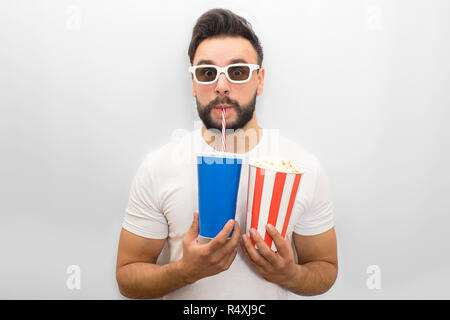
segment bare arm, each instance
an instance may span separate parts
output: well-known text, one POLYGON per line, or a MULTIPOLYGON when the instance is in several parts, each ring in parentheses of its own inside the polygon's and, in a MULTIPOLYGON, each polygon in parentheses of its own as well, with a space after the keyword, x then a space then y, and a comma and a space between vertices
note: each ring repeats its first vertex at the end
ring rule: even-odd
POLYGON ((122 228, 120 238, 116 271, 116 277, 121 294, 129 298, 142 299, 148 299, 160 297, 187 284, 187 283, 182 273, 179 269, 179 262, 166 264, 161 266, 156 264, 157 259, 162 250, 166 239, 149 239, 138 236, 122 228))
POLYGON ((244 234, 241 245, 255 269, 268 281, 276 283, 285 288, 299 295, 309 296, 323 293, 330 289, 334 282, 337 276, 338 265, 337 260, 337 248, 334 228, 331 229, 321 234, 312 236, 304 236, 293 233, 293 238, 298 257, 298 264, 294 262, 293 250, 289 239, 283 239, 278 231, 274 228, 267 227, 267 231, 274 241, 278 251, 274 252, 270 249, 259 234, 251 230, 252 237, 260 250, 254 248, 248 236, 244 234))
POLYGON ((294 244, 296 249, 299 263, 296 267, 297 271, 291 281, 285 283, 285 287, 289 290, 297 294, 307 296, 315 295, 324 293, 330 289, 334 283, 337 277, 338 268, 337 249, 335 230, 333 228, 321 234, 312 236, 304 236, 293 233, 294 244))
POLYGON ((240 236, 240 230, 238 224, 231 221, 225 225, 221 232, 212 240, 208 244, 202 245, 197 241, 198 231, 198 214, 194 214, 194 219, 190 229, 183 240, 183 256, 181 260, 163 265, 155 265, 156 261, 163 248, 166 239, 148 239, 140 237, 123 229, 120 238, 116 271, 116 277, 120 291, 124 296, 137 299, 150 299, 163 296, 175 290, 205 277, 227 270, 233 261, 237 253, 236 249, 240 236), (235 226, 232 236, 228 241, 227 237, 235 226))

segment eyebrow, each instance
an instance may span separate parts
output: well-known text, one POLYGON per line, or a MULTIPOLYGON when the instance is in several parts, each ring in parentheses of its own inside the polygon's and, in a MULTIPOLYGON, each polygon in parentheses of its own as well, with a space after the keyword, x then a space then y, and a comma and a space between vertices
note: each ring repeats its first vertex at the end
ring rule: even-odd
MULTIPOLYGON (((229 64, 242 63, 248 63, 245 59, 239 58, 235 58, 237 59, 231 59, 229 62, 229 64)), ((199 65, 208 64, 215 65, 213 61, 208 59, 202 59, 196 64, 199 65)))

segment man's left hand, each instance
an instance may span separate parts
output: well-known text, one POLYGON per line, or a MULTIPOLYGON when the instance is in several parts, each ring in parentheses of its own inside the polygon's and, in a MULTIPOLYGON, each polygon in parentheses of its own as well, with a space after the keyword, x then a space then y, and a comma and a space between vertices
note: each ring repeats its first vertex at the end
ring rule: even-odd
POLYGON ((288 238, 284 239, 276 229, 276 228, 269 224, 265 226, 267 231, 272 238, 278 251, 275 252, 266 244, 261 236, 255 229, 250 229, 250 233, 259 250, 257 250, 253 245, 248 235, 244 234, 241 239, 241 247, 256 270, 262 277, 269 281, 283 286, 293 278, 299 265, 295 263, 291 244, 288 238))

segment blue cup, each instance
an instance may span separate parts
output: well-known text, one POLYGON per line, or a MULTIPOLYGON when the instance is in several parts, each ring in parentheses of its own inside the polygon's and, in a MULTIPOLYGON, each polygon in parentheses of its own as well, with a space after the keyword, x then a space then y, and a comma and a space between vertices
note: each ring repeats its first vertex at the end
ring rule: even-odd
POLYGON ((229 155, 219 154, 221 155, 197 155, 198 190, 199 210, 199 233, 201 237, 208 238, 214 238, 223 228, 229 219, 235 219, 236 204, 239 186, 240 176, 242 163, 242 159, 237 157, 233 154, 229 155))

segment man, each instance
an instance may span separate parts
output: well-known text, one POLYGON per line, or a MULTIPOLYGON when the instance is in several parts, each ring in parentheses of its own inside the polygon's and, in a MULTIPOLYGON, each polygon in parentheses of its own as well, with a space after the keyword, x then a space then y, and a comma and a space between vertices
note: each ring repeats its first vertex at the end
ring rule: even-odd
POLYGON ((258 39, 245 19, 228 10, 214 9, 203 14, 195 25, 188 53, 191 61, 192 95, 196 98, 198 113, 203 123, 202 127, 148 155, 139 169, 133 182, 119 243, 116 274, 119 290, 125 296, 132 298, 201 299, 286 299, 288 291, 301 295, 314 295, 326 292, 333 284, 337 276, 337 248, 334 228, 331 195, 327 178, 316 158, 293 142, 258 126, 255 110, 256 97, 263 92, 265 71, 262 66, 263 52, 258 39), (227 152, 239 153, 246 159, 256 156, 275 155, 298 162, 305 169, 294 205, 286 239, 272 226, 266 225, 278 251, 272 251, 264 242, 261 235, 253 230, 247 235, 242 229, 245 224, 248 176, 248 165, 242 166, 235 220, 230 220, 215 238, 205 243, 198 237, 199 219, 195 202, 197 198, 195 164, 191 161, 175 161, 186 153, 189 160, 195 152, 220 150, 221 108, 226 109, 226 127, 232 131, 227 133, 227 152), (159 266, 156 262, 167 241, 170 262, 159 266), (259 246, 256 250, 250 238, 259 246))

